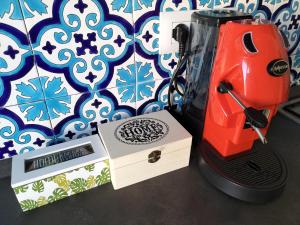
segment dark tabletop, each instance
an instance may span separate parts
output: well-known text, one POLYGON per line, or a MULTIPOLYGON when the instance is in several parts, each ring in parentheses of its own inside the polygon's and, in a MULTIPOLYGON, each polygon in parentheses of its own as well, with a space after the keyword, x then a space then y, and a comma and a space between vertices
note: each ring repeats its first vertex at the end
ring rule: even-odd
POLYGON ((36 224, 51 225, 86 225, 90 224, 143 225, 163 225, 167 224, 174 225, 245 225, 249 224, 268 225, 300 225, 300 126, 295 124, 281 116, 277 116, 273 121, 268 136, 269 146, 280 153, 286 161, 289 174, 287 186, 280 198, 266 204, 259 205, 242 202, 225 195, 208 184, 201 175, 195 158, 192 158, 190 167, 173 172, 115 191, 110 184, 102 186, 25 213, 22 212, 13 191, 10 187, 10 178, 0 179, 0 225, 32 225, 36 224))

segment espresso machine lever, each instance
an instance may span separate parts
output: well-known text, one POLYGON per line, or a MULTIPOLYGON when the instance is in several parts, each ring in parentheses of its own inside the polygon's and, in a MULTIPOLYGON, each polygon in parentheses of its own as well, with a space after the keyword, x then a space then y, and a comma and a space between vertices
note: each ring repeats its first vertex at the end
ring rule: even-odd
POLYGON ((258 135, 258 136, 263 144, 267 144, 267 140, 259 128, 264 128, 266 127, 268 123, 268 119, 266 117, 262 112, 251 107, 246 107, 243 102, 239 99, 233 91, 232 92, 233 88, 232 84, 224 81, 221 81, 218 87, 218 92, 222 94, 226 93, 230 95, 232 98, 244 111, 245 117, 246 115, 246 120, 252 128, 258 135))

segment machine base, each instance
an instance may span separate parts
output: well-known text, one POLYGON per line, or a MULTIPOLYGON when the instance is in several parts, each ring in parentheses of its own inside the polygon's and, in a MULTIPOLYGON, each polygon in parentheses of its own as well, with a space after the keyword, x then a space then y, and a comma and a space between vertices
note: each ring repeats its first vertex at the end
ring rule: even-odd
POLYGON ((209 143, 204 141, 196 147, 198 151, 200 151, 199 163, 200 169, 203 174, 208 181, 217 188, 227 194, 233 197, 244 201, 256 203, 263 203, 271 200, 279 196, 285 187, 287 178, 287 169, 285 163, 281 157, 270 149, 262 149, 258 150, 254 149, 250 151, 231 158, 225 158, 221 157, 209 143))

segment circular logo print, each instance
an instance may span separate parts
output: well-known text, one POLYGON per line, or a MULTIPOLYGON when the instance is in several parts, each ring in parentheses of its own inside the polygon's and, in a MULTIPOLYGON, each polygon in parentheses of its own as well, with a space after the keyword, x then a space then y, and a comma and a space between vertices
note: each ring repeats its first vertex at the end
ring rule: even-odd
POLYGON ((120 141, 127 144, 132 144, 136 145, 143 144, 149 144, 160 140, 168 134, 169 130, 169 129, 168 125, 164 122, 160 120, 152 118, 143 118, 139 119, 133 119, 125 122, 118 126, 115 131, 115 137, 120 141))
POLYGON ((284 74, 289 68, 289 64, 285 61, 281 59, 278 59, 271 61, 268 65, 267 69, 270 74, 274 76, 280 76, 284 74))

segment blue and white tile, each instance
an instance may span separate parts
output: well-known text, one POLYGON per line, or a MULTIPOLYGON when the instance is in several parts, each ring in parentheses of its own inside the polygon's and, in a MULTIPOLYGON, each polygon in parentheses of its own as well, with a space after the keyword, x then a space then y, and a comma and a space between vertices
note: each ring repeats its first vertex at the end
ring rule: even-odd
MULTIPOLYGON (((158 39, 159 40, 158 34, 159 36, 158 30, 154 31, 147 26, 152 25, 149 27, 157 26, 159 25, 157 20, 153 20, 153 21, 149 23, 145 23, 146 26, 136 34, 136 39, 135 46, 136 46, 135 59, 137 70, 139 70, 140 64, 144 64, 151 65, 152 75, 152 80, 165 78, 170 77, 177 63, 178 59, 177 55, 171 53, 162 55, 159 53, 158 39)), ((137 72, 137 82, 143 82, 143 76, 141 77, 137 72)))
MULTIPOLYGON (((137 95, 136 100, 137 114, 139 115, 158 111, 169 108, 168 107, 168 91, 170 79, 168 78, 169 79, 154 80, 137 84, 137 95)), ((179 111, 181 106, 182 100, 181 96, 178 93, 174 94, 173 103, 174 107, 176 107, 179 111)))
POLYGON ((97 133, 97 125, 111 121, 120 119, 130 117, 135 115, 135 85, 131 86, 124 86, 120 88, 105 89, 94 93, 87 93, 51 99, 47 99, 46 102, 49 114, 54 131, 58 141, 66 141, 97 133))
POLYGON ((152 0, 142 1, 136 0, 134 6, 133 11, 133 15, 135 34, 135 40, 138 44, 138 47, 142 49, 145 53, 149 55, 154 54, 158 54, 159 46, 158 47, 159 29, 159 12, 173 11, 190 10, 196 9, 195 1, 190 0, 170 1, 162 0, 152 0))
POLYGON ((136 24, 138 24, 142 22, 149 17, 158 16, 160 12, 175 11, 181 11, 204 8, 207 8, 207 4, 206 0, 152 0, 134 0, 133 3, 133 18, 136 24))
POLYGON ((205 9, 205 10, 210 9, 214 9, 215 7, 215 0, 196 0, 196 9, 202 10, 205 9))
POLYGON ((300 48, 300 12, 300 0, 289 0, 288 2, 284 1, 279 1, 276 5, 276 9, 273 13, 272 17, 272 21, 279 27, 279 29, 283 31, 287 37, 289 41, 290 46, 289 47, 289 54, 291 55, 295 55, 298 51, 300 48))
POLYGON ((133 19, 136 24, 140 24, 139 20, 145 20, 141 17, 147 17, 143 15, 146 14, 150 17, 158 14, 157 11, 159 12, 156 5, 159 0, 147 0, 143 1, 139 0, 134 0, 132 1, 133 7, 133 19))
MULTIPOLYGON (((22 11, 21 10, 19 1, 13 0, 7 0, 5 1, 1 1, 0 6, 0 22, 13 27, 17 29, 21 32, 25 34, 26 34, 26 30, 24 24, 22 11)), ((24 1, 20 1, 22 2, 21 4, 25 5, 24 1)))
MULTIPOLYGON (((21 91, 20 87, 25 83, 28 83, 29 81, 38 77, 36 69, 34 66, 34 59, 29 41, 27 37, 26 30, 19 4, 17 1, 0 1, 0 41, 1 39, 0 48, 0 106, 8 106, 20 104, 17 99, 17 91, 28 92, 25 85, 21 91)), ((28 98, 26 102, 36 101, 44 99, 42 94, 33 99, 28 98)), ((40 83, 36 81, 36 87, 40 90, 40 83)))
POLYGON ((152 59, 154 60, 144 58, 137 53, 136 54, 135 59, 136 59, 135 63, 136 71, 137 82, 144 82, 152 80, 158 80, 163 78, 167 78, 171 76, 176 67, 178 60, 177 54, 171 54, 157 55, 157 59, 152 59))
POLYGON ((4 108, 0 108, 0 123, 1 127, 0 132, 0 159, 7 158, 11 157, 15 155, 42 148, 52 143, 54 139, 54 135, 51 126, 46 106, 43 101, 26 104, 11 106, 4 108))
POLYGON ((279 9, 280 8, 285 8, 291 0, 271 0, 270 3, 274 5, 273 12, 271 13, 273 13, 279 9))
POLYGON ((46 99, 55 98, 64 96, 69 95, 78 94, 78 92, 73 89, 66 78, 63 74, 64 73, 53 73, 42 68, 39 68, 39 78, 41 85, 42 92, 43 92, 46 99))
POLYGON ((215 0, 214 9, 230 8, 238 10, 238 11, 246 13, 251 14, 256 18, 265 19, 270 19, 273 9, 274 9, 275 1, 263 0, 264 1, 256 0, 215 0))
POLYGON ((109 84, 106 89, 110 89, 116 87, 129 86, 136 85, 136 80, 137 80, 136 76, 135 59, 134 54, 132 54, 130 58, 124 62, 123 62, 119 65, 115 65, 114 70, 114 74, 109 83, 109 84))
POLYGON ((151 76, 148 76, 145 81, 143 74, 141 76, 137 71, 137 82, 143 82, 147 81, 151 77, 152 80, 166 78, 170 77, 174 70, 178 60, 177 54, 172 53, 161 55, 159 53, 159 12, 172 11, 189 10, 196 9, 196 5, 198 4, 198 9, 205 6, 200 6, 200 2, 186 0, 180 1, 170 1, 152 0, 150 1, 139 1, 134 7, 133 15, 135 26, 135 45, 136 53, 135 51, 136 65, 137 69, 143 65, 151 65, 151 76))
MULTIPOLYGON (((159 35, 159 13, 165 11, 170 11, 189 10, 196 9, 196 1, 187 1, 148 1, 147 5, 138 4, 134 7, 133 16, 135 24, 135 42, 136 50, 135 54, 137 75, 137 89, 136 100, 137 114, 143 114, 164 109, 167 105, 167 92, 169 79, 161 79, 164 78, 168 78, 173 72, 176 66, 178 59, 177 55, 172 53, 163 55, 159 55, 159 47, 158 43, 159 35)), ((198 9, 201 3, 197 1, 198 9)))
POLYGON ((193 0, 142 0, 134 0, 133 9, 133 17, 135 22, 141 20, 143 20, 148 17, 153 16, 158 16, 159 12, 174 11, 180 11, 185 10, 196 9, 195 1, 193 0))
POLYGON ((37 61, 39 75, 44 76, 41 70, 50 72, 48 80, 61 77, 60 79, 68 82, 66 94, 69 95, 94 91, 114 86, 111 83, 115 74, 115 67, 120 66, 125 62, 129 64, 134 63, 133 52, 133 26, 132 17, 128 17, 128 12, 123 13, 112 8, 112 1, 82 0, 53 0, 39 0, 40 7, 45 9, 46 13, 40 13, 37 17, 25 18, 25 22, 29 30, 29 34, 37 61))
POLYGON ((133 2, 132 0, 131 0, 106 0, 107 6, 111 14, 118 16, 127 20, 128 21, 132 21, 133 2))
POLYGON ((26 28, 31 31, 33 27, 40 21, 47 19, 50 19, 52 16, 53 4, 54 0, 42 0, 28 1, 24 1, 20 0, 19 2, 20 4, 23 16, 26 20, 26 28))
POLYGON ((138 47, 147 54, 149 55, 158 54, 159 48, 159 20, 158 16, 152 16, 154 17, 150 17, 143 21, 143 22, 140 27, 136 26, 135 27, 135 38, 136 46, 138 47))
POLYGON ((300 54, 298 55, 294 55, 290 57, 291 63, 291 85, 293 86, 300 85, 300 54))

